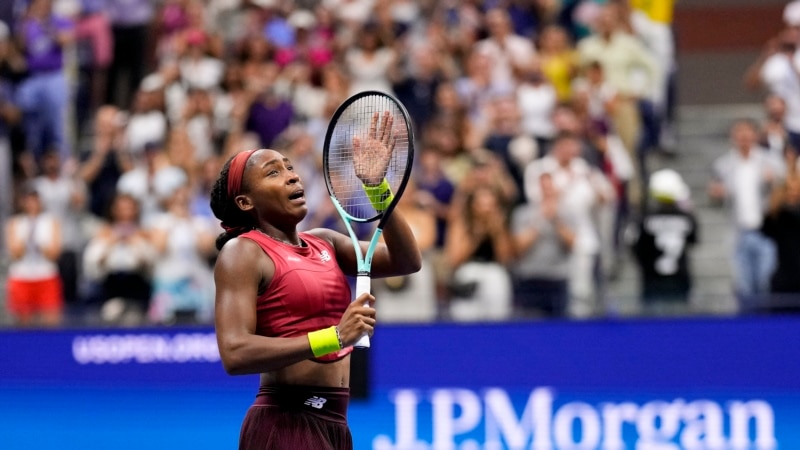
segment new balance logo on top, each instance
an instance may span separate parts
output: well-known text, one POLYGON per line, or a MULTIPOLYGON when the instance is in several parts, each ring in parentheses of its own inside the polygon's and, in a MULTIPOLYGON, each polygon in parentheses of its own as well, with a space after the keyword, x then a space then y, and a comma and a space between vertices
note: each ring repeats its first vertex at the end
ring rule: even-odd
POLYGON ((304 403, 304 405, 310 406, 317 409, 322 409, 327 400, 327 399, 321 397, 313 396, 311 398, 307 399, 304 403))
POLYGON ((327 251, 328 250, 324 250, 320 252, 320 255, 319 255, 322 262, 327 262, 331 260, 331 257, 327 251))

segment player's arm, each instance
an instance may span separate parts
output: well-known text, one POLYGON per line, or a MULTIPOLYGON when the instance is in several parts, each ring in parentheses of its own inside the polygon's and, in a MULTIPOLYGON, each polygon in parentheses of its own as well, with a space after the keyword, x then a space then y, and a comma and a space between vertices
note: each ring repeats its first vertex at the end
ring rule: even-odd
MULTIPOLYGON (((378 244, 374 253, 372 265, 372 277, 386 277, 404 275, 417 272, 421 267, 421 255, 414 235, 406 220, 399 211, 395 210, 388 218, 383 229, 383 242, 378 244)), ((368 242, 361 242, 362 253, 367 250, 368 242)))
MULTIPOLYGON (((381 277, 397 276, 417 272, 421 267, 421 255, 412 231, 400 212, 395 210, 389 217, 384 225, 383 234, 384 242, 378 243, 373 255, 371 270, 371 277, 381 277)), ((357 259, 351 238, 341 233, 327 229, 313 229, 309 233, 326 240, 334 247, 337 260, 344 273, 350 276, 357 276, 357 259)), ((368 241, 359 241, 362 255, 366 253, 369 243, 368 241)))
POLYGON ((219 253, 214 272, 216 287, 215 310, 215 323, 218 346, 225 371, 233 375, 262 373, 276 370, 314 357, 307 336, 291 338, 273 338, 256 335, 257 318, 256 307, 259 285, 268 285, 274 273, 274 264, 255 243, 244 239, 235 239, 228 242, 219 253))

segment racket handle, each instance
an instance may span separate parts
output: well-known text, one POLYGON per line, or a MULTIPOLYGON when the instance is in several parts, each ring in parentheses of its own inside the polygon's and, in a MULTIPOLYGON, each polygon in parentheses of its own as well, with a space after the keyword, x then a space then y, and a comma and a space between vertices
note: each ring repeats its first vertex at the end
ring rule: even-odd
MULTIPOLYGON (((361 295, 366 293, 370 293, 371 281, 371 277, 367 275, 358 275, 356 281, 356 298, 360 297, 361 295)), ((357 348, 370 348, 370 338, 368 334, 364 333, 354 345, 357 348)), ((370 305, 364 305, 368 307, 370 305)))

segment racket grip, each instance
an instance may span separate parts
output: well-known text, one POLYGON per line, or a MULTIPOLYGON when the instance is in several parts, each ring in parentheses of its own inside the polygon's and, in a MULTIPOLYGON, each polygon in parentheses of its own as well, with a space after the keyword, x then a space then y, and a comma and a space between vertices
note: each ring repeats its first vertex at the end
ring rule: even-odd
MULTIPOLYGON (((360 297, 363 293, 370 293, 371 287, 371 277, 367 275, 358 275, 356 281, 356 298, 360 297)), ((354 345, 357 348, 370 348, 370 338, 368 334, 364 333, 354 345)), ((364 305, 368 307, 370 305, 364 305)))

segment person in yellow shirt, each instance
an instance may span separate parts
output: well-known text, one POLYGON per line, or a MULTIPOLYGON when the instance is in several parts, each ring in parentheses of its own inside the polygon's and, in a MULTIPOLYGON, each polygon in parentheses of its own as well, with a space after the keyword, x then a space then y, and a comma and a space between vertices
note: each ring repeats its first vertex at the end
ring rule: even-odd
POLYGON ((556 90, 558 102, 565 102, 570 100, 572 96, 571 85, 578 68, 578 56, 573 47, 566 29, 558 25, 549 25, 542 29, 539 38, 539 46, 538 51, 542 72, 556 90))
POLYGON ((673 20, 675 0, 630 0, 630 6, 645 13, 652 20, 664 24, 671 25, 673 20))

